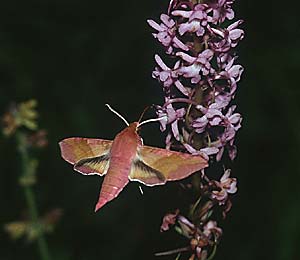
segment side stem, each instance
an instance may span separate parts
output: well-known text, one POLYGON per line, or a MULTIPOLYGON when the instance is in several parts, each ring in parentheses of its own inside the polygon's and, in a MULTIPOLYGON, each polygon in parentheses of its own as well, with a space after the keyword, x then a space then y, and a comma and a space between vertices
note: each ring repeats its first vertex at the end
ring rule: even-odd
MULTIPOLYGON (((37 226, 39 230, 39 234, 37 240, 38 248, 41 260, 50 260, 49 252, 46 240, 42 229, 39 223, 38 211, 36 203, 35 195, 33 191, 31 186, 27 185, 22 185, 24 192, 25 197, 31 220, 32 223, 37 226)), ((30 172, 30 160, 27 148, 26 139, 25 135, 19 132, 16 134, 18 149, 21 159, 21 177, 27 177, 30 172)))

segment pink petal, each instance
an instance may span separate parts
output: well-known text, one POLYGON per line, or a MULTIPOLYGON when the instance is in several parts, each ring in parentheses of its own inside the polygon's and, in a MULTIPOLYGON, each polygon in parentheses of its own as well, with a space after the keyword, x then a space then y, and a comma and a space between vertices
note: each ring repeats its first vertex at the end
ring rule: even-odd
POLYGON ((237 185, 236 180, 237 179, 233 178, 233 182, 231 184, 229 189, 227 189, 227 192, 231 194, 233 194, 237 192, 237 190, 236 183, 237 185))
POLYGON ((208 119, 215 117, 219 117, 223 118, 223 115, 219 110, 215 109, 210 109, 212 108, 208 109, 206 114, 207 118, 210 118, 208 119))
POLYGON ((188 47, 175 36, 173 39, 173 41, 175 45, 183 50, 187 51, 190 49, 188 47))
POLYGON ((169 76, 170 74, 168 72, 162 71, 161 73, 160 71, 159 77, 160 75, 160 80, 163 82, 165 82, 169 76))
POLYGON ((181 16, 185 18, 189 18, 191 16, 192 12, 193 11, 184 11, 180 10, 176 10, 171 13, 171 14, 175 16, 181 16))
POLYGON ((229 34, 230 39, 234 41, 240 38, 242 39, 244 35, 244 31, 240 29, 237 29, 230 31, 229 34))
POLYGON ((196 35, 199 37, 204 35, 205 31, 205 29, 199 25, 197 30, 196 31, 196 35))
POLYGON ((178 80, 176 81, 174 82, 176 83, 174 83, 176 87, 177 87, 180 92, 186 96, 189 96, 190 95, 190 91, 182 85, 182 83, 178 80))
POLYGON ((202 11, 194 11, 190 17, 189 18, 190 21, 194 19, 202 20, 202 19, 206 17, 206 13, 202 11))
POLYGON ((219 151, 216 156, 216 160, 219 161, 221 160, 224 150, 224 147, 221 147, 219 150, 219 151))
POLYGON ((227 72, 231 75, 230 76, 236 79, 236 81, 239 81, 240 79, 240 77, 244 69, 241 65, 235 65, 233 66, 232 66, 230 70, 227 72))
POLYGON ((236 28, 241 24, 243 23, 243 20, 239 20, 235 22, 226 28, 228 29, 226 30, 230 31, 236 28))
POLYGON ((211 155, 215 154, 219 152, 219 149, 215 147, 205 147, 207 148, 203 148, 199 150, 207 155, 211 155))
POLYGON ((179 108, 181 109, 177 109, 176 112, 177 117, 181 118, 185 116, 186 112, 186 109, 184 108, 179 108))
POLYGON ((231 169, 227 169, 224 173, 220 180, 221 182, 222 183, 226 181, 230 175, 231 171, 231 169))
MULTIPOLYGON (((208 122, 208 120, 206 116, 205 115, 201 117, 196 119, 195 121, 194 119, 193 126, 195 128, 203 128, 203 132, 204 130, 204 129, 206 126, 208 122)), ((198 130, 197 132, 199 133, 198 130)))
POLYGON ((200 55, 203 57, 204 57, 209 60, 213 57, 214 53, 212 50, 208 49, 204 50, 200 55))
POLYGON ((166 65, 162 60, 159 55, 156 54, 155 57, 155 59, 157 63, 162 69, 166 71, 166 70, 170 70, 170 68, 166 66, 166 65))
POLYGON ((177 121, 175 121, 171 124, 171 128, 174 136, 176 140, 180 141, 180 135, 179 133, 177 121))
POLYGON ((229 117, 229 122, 230 120, 231 124, 236 124, 240 121, 241 117, 242 116, 238 113, 237 113, 233 114, 233 115, 229 117))
POLYGON ((233 146, 232 146, 228 149, 228 153, 231 160, 234 160, 237 154, 237 149, 235 145, 233 146))
MULTIPOLYGON (((191 21, 193 22, 182 23, 179 27, 179 34, 182 35, 186 33, 187 32, 197 32, 200 28, 201 27, 199 22, 197 21, 191 21)), ((198 36, 202 36, 200 35, 202 34, 198 35, 198 36)))
POLYGON ((220 124, 222 121, 222 119, 218 117, 214 117, 211 121, 210 119, 210 125, 215 126, 221 125, 220 124))
POLYGON ((160 18, 163 22, 163 23, 167 25, 168 28, 170 28, 174 26, 175 24, 175 23, 169 16, 165 14, 161 14, 160 18))
POLYGON ((194 76, 191 80, 191 83, 194 84, 196 84, 200 82, 201 80, 201 76, 199 75, 194 76))
POLYGON ((197 153, 200 152, 195 149, 190 145, 186 143, 183 143, 184 146, 189 153, 194 154, 199 154, 197 153))
POLYGON ((223 39, 225 36, 225 35, 223 31, 210 27, 209 26, 209 30, 210 30, 216 34, 222 37, 223 39))
POLYGON ((160 25, 155 22, 156 21, 151 20, 147 20, 148 24, 153 28, 158 31, 163 31, 163 30, 160 25))
POLYGON ((185 61, 190 62, 188 63, 193 63, 198 59, 196 58, 191 56, 181 51, 180 51, 176 53, 176 56, 179 57, 185 61))
POLYGON ((233 10, 232 9, 228 9, 226 15, 227 19, 232 20, 234 18, 235 14, 233 10))

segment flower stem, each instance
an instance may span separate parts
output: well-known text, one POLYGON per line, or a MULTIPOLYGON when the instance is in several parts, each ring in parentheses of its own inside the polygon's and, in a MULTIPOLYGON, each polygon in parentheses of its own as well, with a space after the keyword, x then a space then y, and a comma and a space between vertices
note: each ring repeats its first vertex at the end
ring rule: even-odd
MULTIPOLYGON (((22 185, 24 191, 26 202, 29 212, 32 223, 38 228, 39 234, 37 238, 38 248, 41 260, 50 260, 49 250, 47 244, 42 228, 39 223, 39 219, 35 196, 31 186, 27 185, 22 185)), ((26 137, 23 133, 19 132, 16 134, 18 149, 21 159, 21 168, 22 170, 21 177, 25 177, 31 172, 30 165, 30 159, 27 148, 26 137)))
POLYGON ((198 206, 202 198, 201 195, 194 204, 191 209, 190 214, 192 218, 194 214, 196 209, 198 206))
POLYGON ((210 257, 206 259, 208 260, 212 260, 214 257, 216 253, 217 247, 216 243, 213 248, 213 250, 210 256, 208 256, 210 257))
POLYGON ((188 246, 186 247, 180 248, 173 250, 167 251, 165 252, 155 253, 155 256, 165 256, 169 255, 183 252, 191 250, 190 249, 190 247, 188 246))
POLYGON ((197 102, 194 101, 186 98, 173 98, 175 99, 171 99, 166 102, 163 106, 163 107, 167 107, 168 105, 176 102, 177 103, 187 103, 192 105, 196 105, 194 106, 198 105, 197 102))

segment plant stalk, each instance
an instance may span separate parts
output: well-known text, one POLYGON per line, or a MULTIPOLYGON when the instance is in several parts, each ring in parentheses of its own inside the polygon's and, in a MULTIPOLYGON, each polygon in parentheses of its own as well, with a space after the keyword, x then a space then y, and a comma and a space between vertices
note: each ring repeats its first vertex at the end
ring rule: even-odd
MULTIPOLYGON (((22 185, 24 193, 27 206, 29 211, 31 222, 36 225, 39 230, 37 241, 38 249, 41 260, 51 260, 50 256, 47 243, 41 225, 40 227, 38 212, 35 195, 33 191, 31 186, 27 185, 22 185)), ((18 132, 16 135, 17 140, 18 150, 20 154, 21 162, 21 177, 25 177, 29 175, 31 170, 30 167, 30 159, 27 148, 26 140, 26 136, 22 133, 18 132)))

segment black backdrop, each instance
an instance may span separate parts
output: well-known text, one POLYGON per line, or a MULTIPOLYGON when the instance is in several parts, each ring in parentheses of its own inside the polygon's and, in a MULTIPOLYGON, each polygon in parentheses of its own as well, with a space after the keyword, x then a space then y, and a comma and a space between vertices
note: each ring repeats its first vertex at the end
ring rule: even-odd
MULTIPOLYGON (((173 233, 159 234, 161 218, 165 212, 185 203, 176 184, 172 183, 160 188, 145 188, 144 196, 140 195, 137 184, 131 183, 114 202, 109 204, 97 214, 92 213, 101 182, 97 176, 86 177, 73 173, 71 167, 61 159, 57 144, 60 139, 70 136, 100 137, 110 139, 124 127, 123 123, 103 106, 108 102, 130 120, 135 120, 146 105, 162 102, 162 93, 158 83, 151 78, 151 71, 154 66, 153 57, 155 53, 162 53, 162 49, 152 37, 146 19, 151 18, 158 19, 159 13, 167 8, 167 1, 140 1, 134 0, 114 2, 108 1, 29 1, 3 1, 0 5, 0 109, 2 114, 11 101, 20 102, 34 97, 39 101, 40 125, 49 132, 49 146, 40 155, 38 183, 35 189, 38 195, 39 210, 44 212, 53 207, 63 207, 64 216, 57 226, 55 232, 47 237, 53 259, 154 259, 153 252, 184 246, 184 241, 173 233)), ((216 259, 246 260, 273 259, 299 259, 300 224, 299 185, 300 178, 298 153, 300 144, 299 97, 298 81, 300 54, 298 11, 299 3, 275 1, 236 1, 235 8, 237 17, 245 20, 244 27, 246 37, 239 45, 239 61, 246 67, 236 98, 238 109, 243 115, 243 127, 237 138, 239 152, 232 173, 239 178, 239 190, 233 201, 233 208, 223 225, 224 233, 216 259)), ((1 168, 0 175, 0 225, 16 219, 25 206, 22 190, 16 185, 19 167, 14 141, 1 138, 0 143, 1 168)), ((0 259, 38 259, 35 246, 22 241, 12 242, 0 228, 0 259)), ((147 144, 163 147, 163 138, 156 123, 144 127, 142 134, 147 144)))

